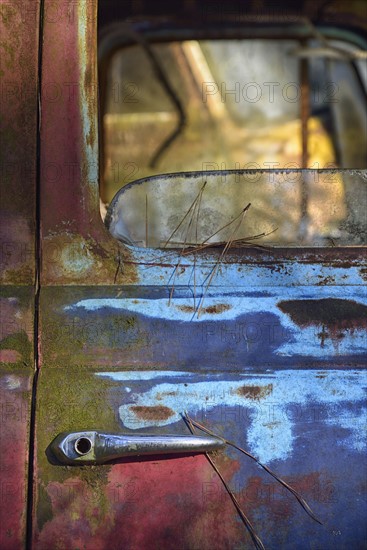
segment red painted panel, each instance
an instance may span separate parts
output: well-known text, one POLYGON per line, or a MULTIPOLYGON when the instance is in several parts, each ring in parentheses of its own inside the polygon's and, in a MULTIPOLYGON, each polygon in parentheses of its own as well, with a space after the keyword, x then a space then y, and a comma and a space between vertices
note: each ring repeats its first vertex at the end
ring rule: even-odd
POLYGON ((98 166, 98 110, 96 48, 97 4, 95 0, 76 2, 72 0, 45 1, 41 96, 42 114, 41 139, 41 204, 43 261, 42 284, 88 283, 112 283, 116 268, 116 258, 117 245, 104 227, 99 213, 98 166))
POLYGON ((1 42, 0 53, 1 109, 0 166, 0 193, 1 197, 0 236, 1 245, 0 280, 6 284, 34 284, 35 195, 36 183, 38 80, 39 15, 39 3, 32 0, 25 0, 21 2, 1 0, 0 5, 1 14, 0 23, 1 42))
POLYGON ((17 550, 25 547, 26 530, 30 412, 34 369, 33 334, 35 263, 35 252, 38 104, 39 13, 40 2, 32 0, 0 0, 0 72, 1 94, 0 117, 1 121, 0 148, 0 278, 1 285, 0 312, 0 393, 1 415, 0 452, 0 547, 5 550, 17 550))
POLYGON ((29 438, 30 415, 34 358, 33 357, 33 328, 34 292, 32 287, 8 287, 1 287, 0 310, 0 396, 1 416, 0 445, 0 548, 6 550, 14 550, 25 548, 26 526, 29 438))

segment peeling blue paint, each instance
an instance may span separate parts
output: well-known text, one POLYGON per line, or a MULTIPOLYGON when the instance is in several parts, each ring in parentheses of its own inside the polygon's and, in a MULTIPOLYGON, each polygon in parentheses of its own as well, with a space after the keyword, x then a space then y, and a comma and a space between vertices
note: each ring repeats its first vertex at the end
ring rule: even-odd
MULTIPOLYGON (((320 286, 326 280, 328 288, 337 286, 348 287, 365 286, 365 281, 361 272, 362 264, 338 265, 336 261, 333 266, 321 261, 322 254, 319 262, 305 262, 294 260, 282 260, 280 256, 278 261, 274 261, 269 253, 269 264, 264 258, 260 261, 250 261, 245 258, 241 261, 238 259, 222 263, 220 269, 211 282, 211 288, 221 286, 226 289, 247 290, 260 287, 272 288, 285 287, 320 286)), ((193 293, 194 281, 193 257, 183 257, 174 251, 151 249, 140 249, 127 246, 131 252, 131 261, 134 265, 141 286, 171 286, 175 275, 175 286, 188 287, 193 293), (175 270, 178 264, 180 269, 175 270)), ((205 287, 218 258, 208 253, 202 253, 196 257, 195 272, 196 285, 200 290, 200 286, 205 287)))
POLYGON ((262 364, 293 365, 310 360, 327 360, 334 358, 343 363, 343 358, 359 358, 364 364, 367 345, 365 326, 345 327, 339 331, 337 337, 327 331, 317 319, 308 326, 300 326, 279 308, 279 302, 299 300, 301 308, 303 300, 336 299, 340 301, 353 299, 353 303, 367 306, 367 298, 364 289, 339 287, 315 287, 291 288, 279 287, 275 293, 263 290, 263 294, 255 297, 244 292, 235 292, 214 288, 205 299, 199 316, 192 296, 179 288, 176 296, 169 302, 169 290, 164 297, 164 289, 155 294, 152 289, 150 297, 145 294, 128 297, 114 298, 103 296, 96 298, 79 300, 63 308, 67 316, 75 315, 87 322, 102 324, 112 316, 121 315, 121 320, 133 315, 136 326, 132 329, 116 331, 113 347, 124 349, 125 358, 141 366, 155 360, 156 364, 178 367, 186 363, 193 367, 203 368, 220 364, 222 368, 237 365, 237 369, 262 364), (132 357, 127 348, 139 340, 132 357))
MULTIPOLYGON (((337 286, 325 289, 315 288, 304 289, 279 287, 275 293, 255 297, 246 295, 246 293, 231 293, 222 289, 213 289, 211 293, 204 298, 203 306, 199 316, 195 314, 194 303, 194 298, 191 296, 184 298, 174 296, 170 304, 168 291, 166 298, 154 298, 150 299, 142 298, 110 298, 84 299, 65 307, 65 311, 71 311, 80 308, 90 311, 96 311, 108 308, 139 313, 149 317, 177 321, 184 321, 201 322, 213 320, 213 314, 207 311, 219 305, 223 305, 227 307, 222 311, 215 312, 215 318, 219 320, 233 320, 244 314, 262 311, 272 313, 279 316, 283 324, 293 328, 297 327, 288 317, 280 311, 277 305, 280 300, 339 298, 347 299, 351 297, 363 304, 367 304, 367 298, 365 290, 358 292, 354 289, 347 288, 342 291, 337 286)), ((202 295, 198 293, 196 305, 202 295)))
POLYGON ((158 384, 144 376, 148 384, 143 387, 132 385, 132 381, 139 380, 135 371, 97 373, 115 381, 128 382, 132 390, 128 396, 121 395, 119 414, 122 427, 133 430, 172 425, 182 421, 182 413, 187 409, 192 416, 214 425, 217 419, 227 438, 233 437, 233 419, 237 420, 238 425, 235 432, 241 429, 246 439, 246 448, 265 463, 287 459, 292 455, 297 437, 295 428, 302 418, 312 419, 312 412, 316 409, 324 411, 315 421, 326 426, 334 426, 345 429, 345 438, 340 438, 338 444, 360 451, 366 448, 366 440, 362 438, 366 427, 366 410, 363 406, 366 396, 367 377, 365 372, 328 371, 324 375, 317 371, 303 371, 286 370, 262 375, 235 375, 230 378, 212 374, 208 380, 198 373, 193 380, 180 371, 174 374, 177 380, 171 381, 173 373, 155 372, 151 379, 159 379, 158 384), (140 418, 137 410, 159 406, 166 407, 173 412, 171 416, 162 419, 140 418), (187 382, 180 381, 183 377, 187 382))

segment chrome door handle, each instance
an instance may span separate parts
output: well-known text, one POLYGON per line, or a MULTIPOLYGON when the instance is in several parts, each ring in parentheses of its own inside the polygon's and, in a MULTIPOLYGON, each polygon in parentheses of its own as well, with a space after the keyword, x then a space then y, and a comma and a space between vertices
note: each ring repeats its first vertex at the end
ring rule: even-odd
POLYGON ((203 453, 223 448, 226 444, 221 440, 211 436, 181 435, 160 435, 140 434, 136 435, 103 433, 96 431, 87 431, 83 432, 68 432, 60 433, 53 441, 50 446, 55 456, 61 463, 70 465, 101 464, 114 459, 133 456, 181 453, 203 453))

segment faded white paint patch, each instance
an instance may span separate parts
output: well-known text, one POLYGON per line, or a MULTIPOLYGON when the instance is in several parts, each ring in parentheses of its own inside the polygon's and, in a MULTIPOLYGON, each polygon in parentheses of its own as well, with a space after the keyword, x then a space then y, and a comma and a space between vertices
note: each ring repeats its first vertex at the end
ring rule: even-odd
POLYGON ((65 244, 62 250, 61 255, 61 261, 65 268, 70 272, 78 274, 95 267, 95 263, 91 253, 88 248, 87 242, 82 239, 78 240, 69 244, 65 244))
POLYGON ((14 375, 9 375, 5 377, 5 380, 6 388, 10 390, 14 390, 20 388, 21 386, 21 378, 18 377, 14 375))
POLYGON ((275 415, 274 419, 269 418, 269 422, 261 422, 253 421, 248 429, 247 440, 253 454, 265 463, 275 460, 284 460, 292 453, 293 447, 292 422, 284 422, 284 410, 282 410, 283 415, 275 415))
POLYGON ((348 415, 344 413, 340 416, 333 418, 329 418, 327 421, 328 424, 342 428, 350 431, 350 435, 338 441, 338 445, 353 449, 361 452, 367 450, 367 410, 364 406, 358 414, 353 415, 351 414, 348 415), (360 428, 358 431, 355 428, 357 424, 360 428))

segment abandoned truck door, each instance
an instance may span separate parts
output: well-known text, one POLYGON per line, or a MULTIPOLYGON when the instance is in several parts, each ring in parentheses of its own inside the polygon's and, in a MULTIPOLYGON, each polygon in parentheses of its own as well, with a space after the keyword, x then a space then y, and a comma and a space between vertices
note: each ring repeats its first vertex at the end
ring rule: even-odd
MULTIPOLYGON (((143 548, 224 549, 258 547, 279 548, 359 548, 364 538, 365 463, 363 425, 365 418, 365 250, 361 235, 365 212, 366 173, 362 170, 178 170, 166 175, 143 175, 110 197, 104 226, 100 216, 99 180, 96 3, 44 1, 43 29, 40 150, 40 213, 41 259, 38 332, 38 376, 36 392, 32 539, 34 548, 139 549, 143 548), (283 484, 238 449, 224 444, 223 439, 233 441, 282 478, 283 484), (307 514, 288 486, 304 497, 313 511, 307 514), (142 433, 155 439, 139 439, 142 433), (199 431, 198 423, 211 433, 199 431)), ((156 57, 143 36, 138 42, 158 71, 156 57)), ((183 47, 187 59, 198 59, 196 44, 183 47)), ((129 113, 123 124, 139 123, 139 117, 129 113)), ((129 38, 136 44, 136 27, 129 38)))

